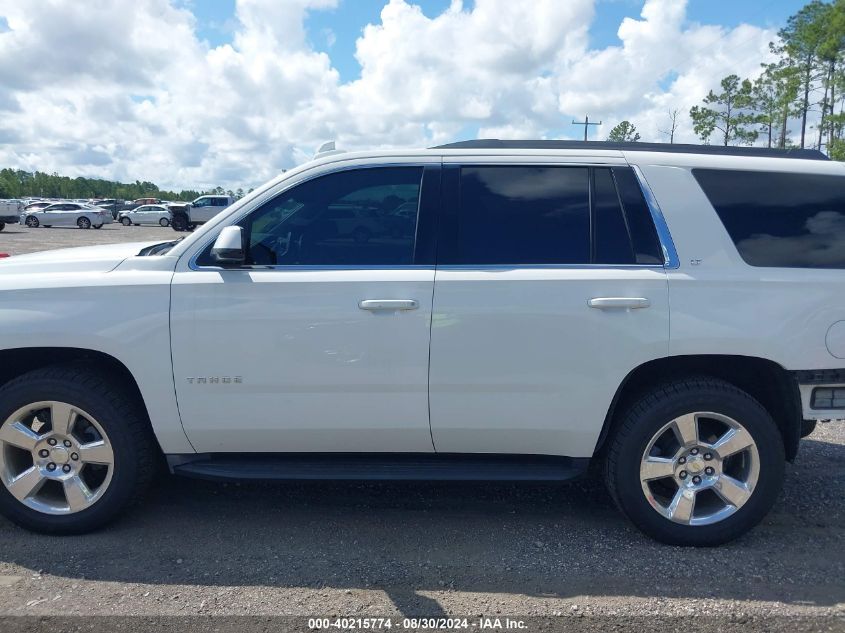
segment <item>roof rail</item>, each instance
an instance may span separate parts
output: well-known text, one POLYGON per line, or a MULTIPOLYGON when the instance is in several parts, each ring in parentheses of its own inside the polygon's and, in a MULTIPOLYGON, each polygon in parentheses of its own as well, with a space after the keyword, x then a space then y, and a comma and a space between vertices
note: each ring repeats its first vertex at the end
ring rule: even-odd
POLYGON ((786 149, 706 145, 654 143, 557 140, 518 140, 478 139, 458 142, 437 146, 430 149, 503 149, 510 150, 525 149, 538 150, 573 149, 635 151, 716 155, 759 157, 792 158, 810 160, 831 160, 819 150, 790 148, 786 149))

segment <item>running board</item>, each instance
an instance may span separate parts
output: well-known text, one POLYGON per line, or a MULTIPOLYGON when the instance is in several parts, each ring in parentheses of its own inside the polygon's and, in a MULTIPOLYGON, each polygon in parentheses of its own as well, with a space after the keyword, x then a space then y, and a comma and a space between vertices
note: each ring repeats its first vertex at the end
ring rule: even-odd
POLYGON ((532 455, 424 454, 359 454, 337 453, 303 454, 260 454, 225 454, 169 455, 168 462, 173 473, 195 478, 214 480, 404 480, 431 481, 563 481, 582 475, 586 470, 590 460, 586 458, 576 458, 532 455))

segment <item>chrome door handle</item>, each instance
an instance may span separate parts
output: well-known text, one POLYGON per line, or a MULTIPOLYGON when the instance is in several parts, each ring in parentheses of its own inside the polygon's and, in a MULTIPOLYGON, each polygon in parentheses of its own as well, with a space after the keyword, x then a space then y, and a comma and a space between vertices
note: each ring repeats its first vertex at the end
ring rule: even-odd
POLYGON ((599 297, 590 299, 588 303, 589 307, 603 310, 620 309, 640 309, 650 307, 650 300, 646 298, 626 297, 599 297))
POLYGON ((371 311, 392 311, 413 310, 419 307, 418 301, 412 299, 400 300, 391 299, 379 300, 361 300, 358 305, 360 309, 371 311))

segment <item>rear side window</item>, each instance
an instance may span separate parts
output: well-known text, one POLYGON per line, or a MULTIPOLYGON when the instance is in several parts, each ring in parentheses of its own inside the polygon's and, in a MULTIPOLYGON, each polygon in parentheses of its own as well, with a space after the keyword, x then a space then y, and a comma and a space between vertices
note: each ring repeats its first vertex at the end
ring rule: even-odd
POLYGON ((769 267, 823 268, 845 269, 845 177, 840 176, 723 170, 694 169, 693 174, 712 204, 743 259, 752 266, 769 267))
POLYGON ((561 264, 590 262, 589 169, 584 168, 484 166, 461 168, 459 227, 458 231, 458 264, 561 264))
POLYGON ((461 168, 454 195, 459 205, 451 217, 455 227, 445 229, 444 247, 439 258, 440 264, 485 265, 547 265, 586 264, 629 265, 634 264, 663 265, 663 258, 651 216, 633 172, 629 167, 531 166, 466 166, 461 168))

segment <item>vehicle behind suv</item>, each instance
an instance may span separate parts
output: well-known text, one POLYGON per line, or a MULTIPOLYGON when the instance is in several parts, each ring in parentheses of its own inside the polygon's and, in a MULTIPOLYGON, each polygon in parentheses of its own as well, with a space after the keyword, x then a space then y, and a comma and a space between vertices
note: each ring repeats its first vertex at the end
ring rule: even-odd
POLYGON ((20 214, 23 209, 23 203, 19 200, 0 200, 0 232, 4 229, 6 224, 16 224, 19 220, 20 214))
POLYGON ((192 231, 198 226, 210 220, 227 207, 234 203, 234 198, 226 195, 205 195, 197 198, 192 203, 172 203, 168 205, 171 215, 171 225, 175 231, 192 231))
POLYGON ((424 150, 331 154, 283 174, 179 241, 104 246, 11 257, 0 265, 0 348, 0 512, 22 526, 48 533, 73 533, 94 529, 116 516, 148 483, 161 452, 175 474, 212 479, 378 479, 563 481, 596 468, 621 511, 645 533, 668 544, 715 545, 743 535, 763 518, 778 498, 785 466, 818 420, 845 418, 845 168, 816 152, 610 143, 475 141, 424 150))

